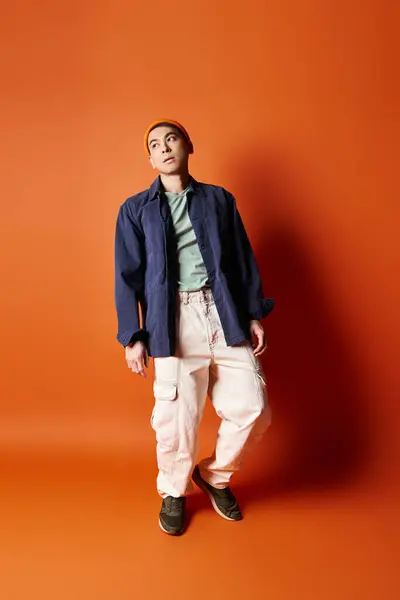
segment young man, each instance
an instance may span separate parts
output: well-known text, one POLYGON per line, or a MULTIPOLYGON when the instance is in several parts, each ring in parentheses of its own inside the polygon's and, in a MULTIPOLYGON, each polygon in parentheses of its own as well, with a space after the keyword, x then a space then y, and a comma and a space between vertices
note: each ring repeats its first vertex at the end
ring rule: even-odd
POLYGON ((227 520, 236 521, 242 518, 238 504, 228 485, 233 473, 239 469, 245 454, 269 426, 270 417, 265 380, 259 357, 267 347, 266 337, 259 320, 273 310, 274 298, 264 298, 257 265, 233 196, 223 188, 198 182, 189 174, 188 162, 194 148, 188 133, 180 123, 172 120, 161 120, 152 124, 145 133, 144 143, 151 165, 160 174, 150 188, 127 199, 120 208, 117 220, 115 247, 115 295, 118 320, 118 341, 124 346, 127 364, 132 371, 144 377, 149 355, 154 358, 155 377, 154 388, 155 403, 150 423, 156 432, 158 469, 157 487, 162 500, 159 522, 162 531, 172 535, 182 534, 185 526, 185 502, 192 480, 208 495, 216 512, 227 520), (198 428, 208 394, 221 421, 214 454, 196 466, 198 448, 198 428))

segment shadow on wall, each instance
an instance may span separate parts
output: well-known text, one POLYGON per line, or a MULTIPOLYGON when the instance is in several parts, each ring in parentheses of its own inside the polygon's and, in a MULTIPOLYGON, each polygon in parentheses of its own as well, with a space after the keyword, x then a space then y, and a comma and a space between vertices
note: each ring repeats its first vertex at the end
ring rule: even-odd
POLYGON ((267 376, 269 393, 273 414, 272 426, 256 450, 248 472, 256 485, 242 487, 244 500, 262 496, 295 492, 310 488, 324 489, 349 485, 363 472, 369 458, 369 418, 367 402, 363 398, 362 375, 352 354, 351 341, 335 309, 335 297, 327 297, 317 272, 294 219, 281 216, 289 214, 289 207, 300 203, 303 191, 288 187, 291 174, 273 161, 258 162, 247 160, 246 168, 233 170, 234 178, 239 171, 246 174, 235 186, 235 193, 242 208, 248 203, 270 224, 265 229, 260 222, 258 233, 252 241, 264 286, 264 295, 275 297, 275 309, 263 322, 269 338, 269 347, 262 360, 267 376))

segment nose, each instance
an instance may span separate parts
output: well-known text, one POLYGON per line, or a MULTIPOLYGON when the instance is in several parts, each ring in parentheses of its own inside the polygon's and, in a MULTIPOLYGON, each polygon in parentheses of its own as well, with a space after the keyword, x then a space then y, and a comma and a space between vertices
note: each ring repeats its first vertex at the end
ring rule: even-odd
POLYGON ((163 153, 170 152, 170 149, 166 142, 167 141, 163 141, 162 150, 163 153))

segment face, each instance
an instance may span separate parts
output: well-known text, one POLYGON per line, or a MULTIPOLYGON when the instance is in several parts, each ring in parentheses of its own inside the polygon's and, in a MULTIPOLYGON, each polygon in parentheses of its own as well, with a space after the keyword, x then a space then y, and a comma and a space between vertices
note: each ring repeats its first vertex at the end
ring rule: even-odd
POLYGON ((189 154, 193 151, 191 146, 180 131, 172 126, 158 126, 149 133, 148 144, 150 155, 149 159, 154 169, 156 169, 162 174, 179 174, 187 170, 189 154))

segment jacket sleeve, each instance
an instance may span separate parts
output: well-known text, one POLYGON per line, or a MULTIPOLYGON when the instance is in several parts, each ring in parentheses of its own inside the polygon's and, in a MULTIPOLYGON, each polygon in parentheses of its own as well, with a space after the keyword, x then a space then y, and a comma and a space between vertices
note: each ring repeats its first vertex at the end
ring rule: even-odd
POLYGON ((147 341, 146 329, 141 329, 139 319, 139 303, 143 303, 144 293, 144 283, 145 261, 143 234, 125 202, 120 208, 116 222, 115 243, 115 300, 118 322, 117 340, 124 346, 134 341, 147 341))
POLYGON ((263 293, 262 284, 259 271, 254 254, 235 200, 234 196, 228 192, 228 200, 230 204, 230 212, 233 237, 233 251, 235 255, 233 258, 236 288, 237 292, 240 296, 241 304, 246 312, 249 320, 260 319, 267 316, 274 309, 274 298, 264 298, 263 293))

